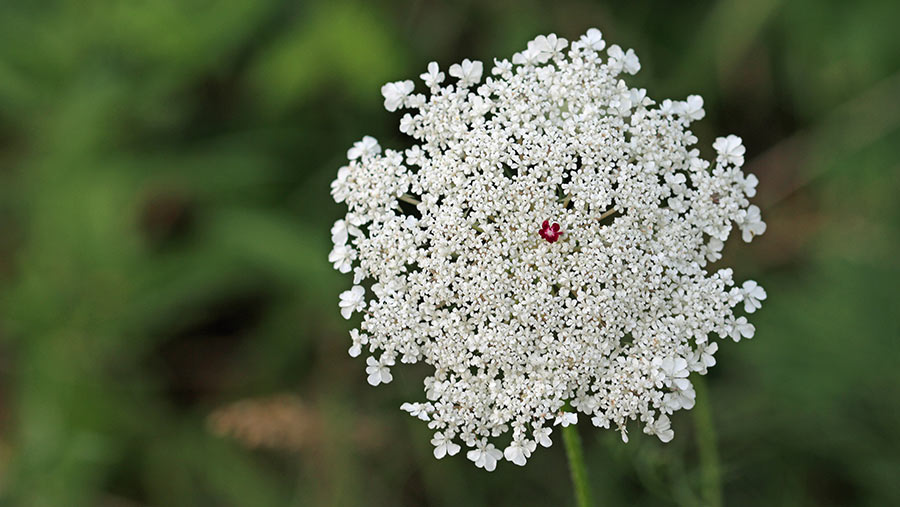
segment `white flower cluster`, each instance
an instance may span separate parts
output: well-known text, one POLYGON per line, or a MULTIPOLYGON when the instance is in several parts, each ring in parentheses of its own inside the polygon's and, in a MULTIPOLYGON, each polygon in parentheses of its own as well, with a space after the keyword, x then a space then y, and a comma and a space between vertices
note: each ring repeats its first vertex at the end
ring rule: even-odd
POLYGON ((376 140, 367 136, 348 151, 349 164, 341 168, 331 190, 337 203, 346 203, 349 213, 331 229, 335 247, 328 258, 341 273, 353 273, 353 287, 339 296, 343 317, 362 313, 361 325, 351 332, 351 356, 366 352, 369 384, 390 383, 394 364, 424 362, 435 369, 424 381, 425 400, 400 407, 434 429, 434 457, 454 456, 465 444, 470 461, 491 471, 502 458, 522 466, 539 445, 550 446, 552 426, 576 423, 578 411, 599 427, 615 427, 627 442, 626 423, 639 420, 645 432, 667 442, 673 438, 669 415, 695 405, 690 373, 704 374, 714 363, 717 344, 708 337, 752 338, 755 327, 733 311, 741 303, 748 314, 757 310, 767 293, 752 280, 735 287, 730 268, 707 272, 708 263, 717 260, 734 224, 747 242, 766 230, 758 207, 749 204, 758 179, 741 171, 745 151, 738 136, 719 138, 712 147, 719 153, 714 165, 701 158, 689 125, 704 116, 702 97, 656 103, 641 89, 629 88, 619 75, 641 69, 634 51, 606 45, 599 30, 592 29, 573 44, 553 34, 536 38, 510 60, 497 60, 483 83, 483 62, 465 60, 447 69, 456 82, 443 86, 446 76, 433 61, 422 76, 429 95, 415 93, 412 81, 391 82, 382 88, 386 110, 407 109, 399 128, 418 142, 407 151, 382 150, 376 140))

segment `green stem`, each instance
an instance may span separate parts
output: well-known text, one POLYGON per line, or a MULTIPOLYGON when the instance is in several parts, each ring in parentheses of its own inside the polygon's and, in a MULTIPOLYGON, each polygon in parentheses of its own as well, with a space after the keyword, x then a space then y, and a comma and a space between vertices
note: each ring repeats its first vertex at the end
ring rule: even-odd
POLYGON ((581 439, 578 433, 576 425, 570 425, 562 428, 562 434, 570 469, 575 492, 576 502, 579 507, 588 507, 593 505, 592 497, 585 464, 584 459, 581 439))
POLYGON ((723 503, 721 479, 721 472, 716 440, 714 424, 710 407, 710 397, 704 377, 700 376, 694 382, 696 393, 696 405, 692 411, 694 419, 700 464, 701 496, 704 505, 710 507, 720 507, 723 503))

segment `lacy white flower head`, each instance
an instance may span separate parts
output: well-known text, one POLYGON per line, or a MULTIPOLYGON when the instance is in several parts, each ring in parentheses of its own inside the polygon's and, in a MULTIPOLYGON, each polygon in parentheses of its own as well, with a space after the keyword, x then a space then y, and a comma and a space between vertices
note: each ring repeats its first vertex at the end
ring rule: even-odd
POLYGON ((654 102, 643 89, 630 88, 619 76, 639 72, 640 62, 633 50, 605 44, 599 29, 592 29, 573 44, 553 34, 536 38, 510 59, 496 60, 487 77, 481 61, 463 60, 444 71, 433 61, 420 77, 429 94, 416 93, 413 81, 388 82, 382 89, 386 110, 407 109, 399 128, 416 142, 406 151, 384 150, 373 137, 355 143, 331 188, 335 200, 349 209, 331 230, 334 247, 329 259, 340 272, 353 274, 352 287, 339 297, 342 316, 362 315, 360 326, 351 332, 351 355, 365 354, 369 384, 389 383, 397 363, 425 362, 434 370, 424 381, 424 399, 404 403, 401 408, 430 425, 436 458, 462 453, 478 466, 492 471, 502 458, 522 466, 539 446, 550 446, 553 428, 577 423, 579 411, 596 426, 618 429, 626 441, 629 420, 666 443, 674 437, 669 415, 694 406, 695 394, 689 375, 706 373, 719 346, 709 337, 751 338, 756 330, 740 312, 755 313, 767 293, 752 280, 735 287, 731 269, 708 270, 736 225, 746 242, 765 231, 759 208, 750 204, 758 179, 741 171, 745 150, 738 136, 719 137, 712 146, 719 156, 711 163, 701 158, 689 125, 705 116, 702 97, 654 102))

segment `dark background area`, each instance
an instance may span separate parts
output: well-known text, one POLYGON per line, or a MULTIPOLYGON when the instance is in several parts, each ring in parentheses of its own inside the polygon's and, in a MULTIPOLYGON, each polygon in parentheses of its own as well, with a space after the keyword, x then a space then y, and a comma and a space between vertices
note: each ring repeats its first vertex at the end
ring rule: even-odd
MULTIPOLYGON (((445 2, 132 0, 0 2, 0 504, 25 506, 565 505, 573 502, 562 444, 538 452, 523 469, 503 461, 494 474, 478 470, 463 456, 434 460, 426 426, 398 410, 403 401, 421 399, 421 369, 397 368, 393 383, 373 390, 365 381, 364 362, 347 356, 349 325, 338 313, 337 296, 350 283, 327 263, 330 225, 343 211, 330 200, 329 185, 352 143, 368 133, 394 149, 410 144, 396 129, 400 114, 384 112, 379 87, 388 80, 415 79, 432 59, 445 68, 463 58, 509 57, 537 34, 554 32, 572 41, 595 25, 609 42, 636 49, 644 68, 632 81, 658 100, 698 93, 705 97, 707 117, 693 126, 706 156, 716 136, 735 132, 747 145, 747 170, 760 176, 758 197, 769 231, 749 246, 733 236, 720 263, 735 267, 735 279, 758 279, 768 293, 753 341, 723 342, 709 381, 727 505, 900 505, 900 203, 900 2, 797 0, 669 2, 445 2)), ((690 414, 677 414, 671 444, 636 432, 626 446, 616 433, 581 425, 595 494, 602 505, 699 505, 697 455, 690 414)))

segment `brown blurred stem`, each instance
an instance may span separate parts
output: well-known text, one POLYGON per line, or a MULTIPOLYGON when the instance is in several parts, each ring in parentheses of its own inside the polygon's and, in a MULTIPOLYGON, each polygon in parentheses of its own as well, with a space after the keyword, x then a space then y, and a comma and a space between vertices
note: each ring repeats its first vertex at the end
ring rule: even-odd
POLYGON ((608 210, 601 215, 601 216, 596 219, 599 221, 601 221, 606 218, 610 216, 618 211, 616 207, 613 207, 608 210))
POLYGON ((408 194, 404 194, 397 198, 398 199, 413 205, 417 205, 421 203, 422 202, 408 194))

